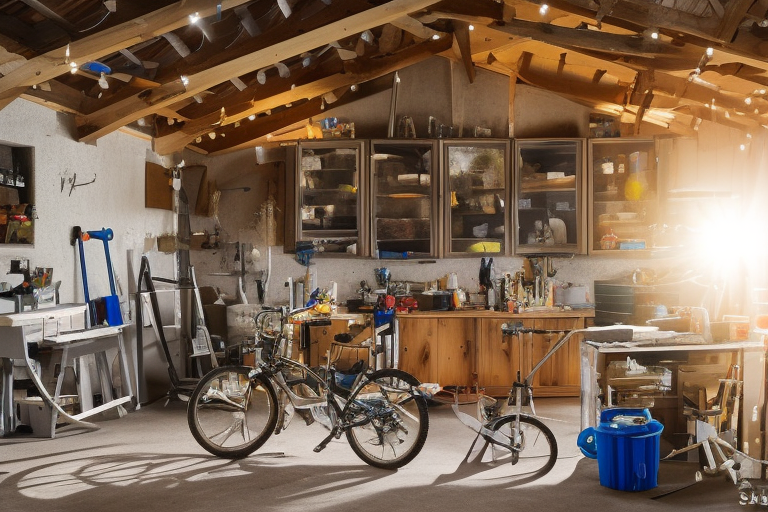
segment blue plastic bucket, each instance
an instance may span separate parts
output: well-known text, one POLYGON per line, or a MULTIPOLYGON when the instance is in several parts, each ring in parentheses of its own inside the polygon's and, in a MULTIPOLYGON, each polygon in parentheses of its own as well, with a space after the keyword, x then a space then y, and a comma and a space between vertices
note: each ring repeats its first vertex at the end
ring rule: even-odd
POLYGON ((648 409, 610 408, 602 411, 600 424, 597 428, 589 427, 580 433, 577 443, 583 454, 598 461, 600 484, 608 488, 625 491, 641 491, 656 488, 660 456, 660 437, 664 426, 652 418, 648 409))

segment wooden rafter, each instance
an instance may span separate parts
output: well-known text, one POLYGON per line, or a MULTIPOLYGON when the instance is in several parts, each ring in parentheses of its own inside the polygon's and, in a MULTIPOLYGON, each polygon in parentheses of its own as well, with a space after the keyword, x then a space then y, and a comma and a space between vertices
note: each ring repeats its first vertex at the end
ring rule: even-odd
MULTIPOLYGON (((203 137, 199 143, 194 143, 193 147, 202 152, 213 154, 240 149, 257 145, 254 141, 266 135, 283 129, 296 123, 314 117, 325 115, 327 109, 320 98, 315 98, 306 101, 299 105, 288 108, 268 116, 261 116, 252 121, 243 123, 238 126, 230 125, 216 131, 216 138, 203 137)), ((387 76, 360 85, 356 93, 347 92, 329 107, 333 108, 354 102, 391 88, 392 82, 391 77, 387 76)))
POLYGON ((740 25, 744 19, 755 0, 730 0, 726 6, 724 15, 717 29, 715 34, 718 39, 725 42, 731 42, 734 38, 740 25))
POLYGON ((329 91, 373 80, 406 66, 414 64, 450 48, 452 39, 447 37, 439 40, 429 40, 388 56, 371 59, 356 60, 344 62, 342 68, 337 71, 332 71, 332 67, 325 68, 328 72, 327 76, 307 75, 314 77, 313 81, 291 87, 292 83, 275 80, 273 85, 266 91, 256 88, 257 95, 247 103, 247 108, 242 104, 233 105, 233 108, 225 108, 227 115, 225 120, 221 121, 219 114, 220 107, 211 111, 204 116, 186 123, 172 133, 155 138, 154 149, 158 154, 166 154, 178 151, 198 137, 215 129, 219 124, 228 125, 242 120, 252 114, 256 114, 307 98, 317 98, 329 91))
MULTIPOLYGON (((34 58, 7 75, 0 77, 0 110, 6 106, 25 91, 29 87, 55 78, 70 71, 70 62, 84 62, 97 59, 140 42, 187 25, 189 21, 189 15, 198 12, 202 17, 216 14, 216 4, 207 0, 185 0, 146 15, 139 19, 134 20, 73 42, 69 46, 70 58, 66 57, 67 46, 62 47, 34 58)), ((221 0, 222 9, 229 9, 247 2, 249 0, 221 0)))
POLYGON ((394 0, 347 17, 318 29, 285 40, 281 42, 188 76, 188 85, 184 86, 180 81, 164 84, 147 95, 138 95, 89 116, 79 119, 79 140, 87 142, 98 138, 176 101, 196 95, 217 84, 230 78, 254 71, 328 44, 339 39, 339 34, 354 34, 389 22, 409 13, 431 5, 435 0, 394 0))
POLYGON ((457 21, 453 21, 454 31, 454 52, 462 63, 470 83, 473 83, 475 78, 475 71, 472 59, 472 54, 470 45, 469 28, 469 24, 465 22, 456 20, 457 21))

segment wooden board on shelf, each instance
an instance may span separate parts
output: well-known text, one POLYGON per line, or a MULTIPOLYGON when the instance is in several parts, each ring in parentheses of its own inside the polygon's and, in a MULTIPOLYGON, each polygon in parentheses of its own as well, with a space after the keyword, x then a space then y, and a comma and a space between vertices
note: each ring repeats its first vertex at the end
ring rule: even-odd
POLYGON ((576 188, 576 179, 575 175, 562 178, 546 179, 543 175, 541 178, 529 179, 524 178, 521 182, 521 191, 545 191, 551 189, 576 188))

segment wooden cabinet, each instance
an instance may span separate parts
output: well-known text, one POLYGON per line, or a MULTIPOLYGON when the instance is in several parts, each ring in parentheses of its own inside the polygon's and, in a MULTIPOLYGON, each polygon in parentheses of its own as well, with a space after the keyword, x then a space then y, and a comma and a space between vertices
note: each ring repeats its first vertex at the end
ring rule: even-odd
POLYGON ((365 147, 363 141, 347 140, 333 141, 317 141, 301 142, 297 149, 296 190, 294 199, 296 206, 295 230, 296 250, 306 247, 320 250, 326 253, 342 253, 355 252, 364 256, 367 216, 368 209, 362 198, 367 187, 364 171, 365 147))
MULTIPOLYGON (((348 333, 352 339, 348 345, 356 345, 372 337, 373 332, 369 315, 346 315, 353 318, 337 318, 331 320, 331 325, 323 326, 307 326, 306 330, 309 365, 313 367, 326 366, 328 362, 328 352, 335 337, 339 334, 348 333)), ((339 349, 338 354, 334 352, 335 365, 339 369, 347 369, 360 359, 371 362, 370 357, 370 347, 355 349, 339 349)))
POLYGON ((444 254, 448 256, 475 255, 479 253, 504 254, 508 252, 509 215, 507 211, 510 177, 508 159, 510 141, 502 140, 441 141, 442 175, 446 181, 443 201, 444 219, 444 254))
POLYGON ((584 235, 586 231, 585 222, 586 215, 583 205, 583 139, 529 139, 515 141, 516 193, 515 197, 516 217, 515 248, 516 254, 549 253, 585 253, 584 235))
POLYGON ((415 376, 422 382, 436 382, 443 386, 472 386, 473 380, 476 332, 476 320, 469 318, 456 318, 442 317, 422 318, 415 315, 399 317, 399 367, 415 376))
MULTIPOLYGON (((503 318, 485 318, 481 320, 480 338, 478 361, 478 385, 491 395, 498 396, 507 394, 519 371, 521 380, 525 378, 532 369, 565 334, 540 334, 528 333, 517 336, 504 336, 501 331, 501 325, 506 322, 521 322, 525 327, 541 330, 571 330, 585 327, 583 317, 550 318, 523 318, 507 316, 503 318)), ((580 387, 579 358, 579 338, 573 338, 547 361, 537 373, 533 381, 535 396, 578 396, 580 387)))
MULTIPOLYGON (((518 336, 502 336, 501 325, 506 322, 521 322, 527 327, 545 330, 569 330, 583 328, 588 317, 592 317, 592 312, 572 312, 520 315, 496 312, 471 312, 419 313, 399 317, 400 331, 400 368, 411 373, 423 382, 436 382, 443 386, 471 386, 476 384, 492 396, 506 396, 519 373, 524 379, 534 366, 564 334, 522 334, 518 336)), ((533 381, 535 396, 580 396, 580 339, 576 337, 564 346, 542 366, 533 381)))
POLYGON ((589 158, 590 176, 589 197, 590 211, 589 250, 590 254, 638 253, 651 249, 656 245, 654 227, 659 221, 659 206, 657 156, 654 139, 595 139, 589 141, 589 158))
POLYGON ((421 257, 437 257, 438 223, 438 179, 436 171, 437 165, 437 142, 428 140, 400 140, 396 141, 371 141, 371 150, 372 226, 371 239, 373 243, 372 253, 382 259, 421 257))

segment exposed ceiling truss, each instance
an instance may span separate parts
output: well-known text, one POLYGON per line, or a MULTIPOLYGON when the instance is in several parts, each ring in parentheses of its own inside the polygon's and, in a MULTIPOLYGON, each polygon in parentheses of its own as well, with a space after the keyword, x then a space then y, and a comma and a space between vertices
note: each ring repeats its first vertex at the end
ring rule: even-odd
POLYGON ((156 152, 167 155, 188 148, 212 154, 253 146, 293 130, 308 118, 321 116, 327 106, 352 102, 392 86, 389 74, 436 54, 457 61, 472 82, 477 67, 510 76, 515 80, 552 91, 603 112, 616 115, 637 131, 650 125, 674 134, 691 134, 702 118, 750 132, 768 127, 768 0, 550 0, 441 0, 201 0, 141 2, 137 0, 10 0, 0 3, 0 111, 18 96, 75 116, 78 141, 90 142, 127 125, 151 135, 156 152))

